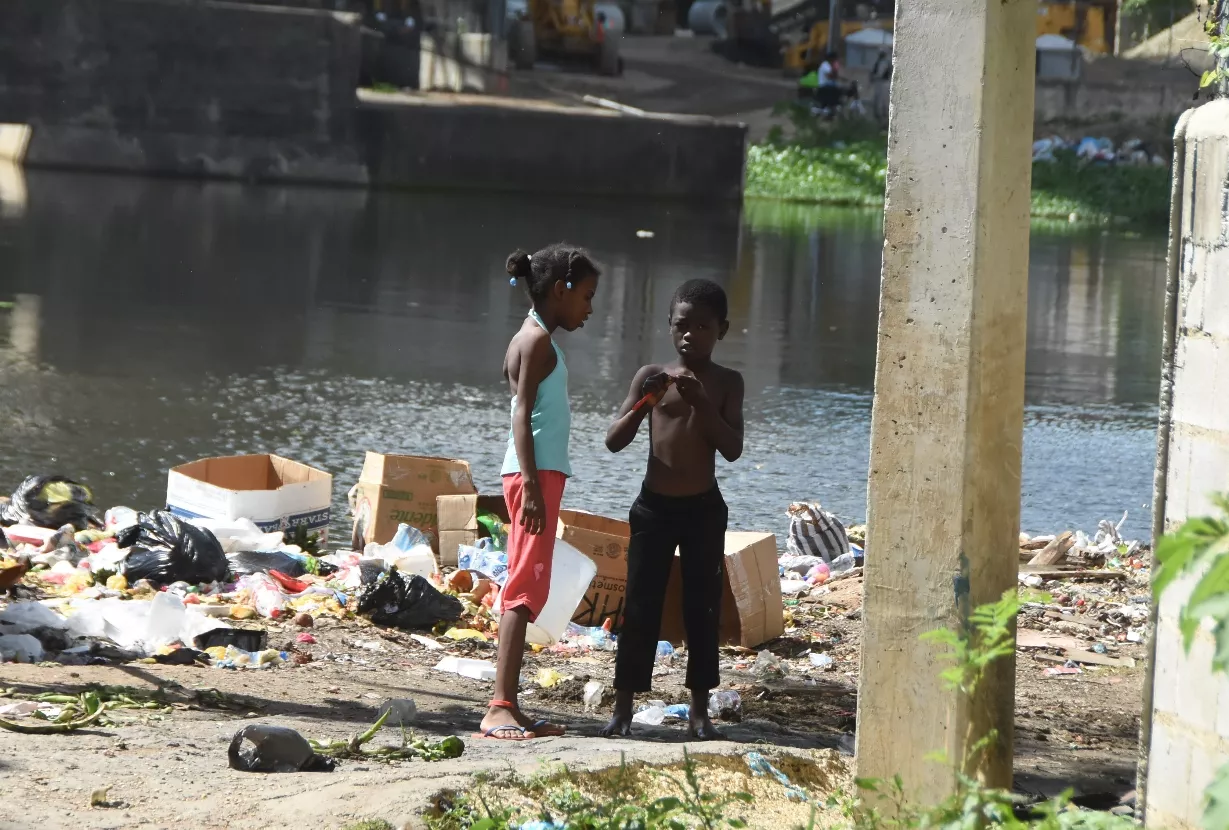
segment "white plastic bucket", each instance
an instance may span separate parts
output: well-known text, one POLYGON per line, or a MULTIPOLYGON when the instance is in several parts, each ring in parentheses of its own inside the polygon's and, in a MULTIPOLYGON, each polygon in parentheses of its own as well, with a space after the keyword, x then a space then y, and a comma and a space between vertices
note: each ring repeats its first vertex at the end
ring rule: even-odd
POLYGON ((549 590, 547 600, 536 621, 528 624, 525 639, 531 644, 542 646, 552 645, 560 639, 595 576, 597 568, 593 561, 567 542, 557 539, 555 543, 549 590))

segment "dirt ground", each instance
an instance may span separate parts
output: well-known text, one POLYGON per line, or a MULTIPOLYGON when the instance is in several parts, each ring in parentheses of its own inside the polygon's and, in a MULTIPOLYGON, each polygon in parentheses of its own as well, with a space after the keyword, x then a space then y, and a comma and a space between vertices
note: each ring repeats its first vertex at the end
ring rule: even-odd
MULTIPOLYGON (((569 724, 569 735, 521 744, 471 739, 492 686, 431 669, 445 652, 493 660, 493 644, 470 641, 431 651, 404 633, 321 615, 312 631, 316 644, 296 645, 293 623, 269 623, 270 646, 312 655, 310 661, 257 671, 136 664, 109 666, 0 665, 0 686, 26 693, 79 688, 92 683, 152 689, 170 680, 189 689, 213 688, 245 698, 237 709, 183 708, 167 713, 115 712, 117 724, 58 736, 29 736, 0 731, 0 760, 8 806, 0 827, 28 827, 34 814, 43 827, 340 827, 359 818, 383 818, 399 826, 424 813, 439 792, 467 787, 474 773, 515 771, 527 775, 558 765, 593 771, 627 760, 676 765, 686 744, 683 725, 639 726, 634 740, 605 740, 596 736, 608 709, 614 655, 603 651, 568 657, 548 653, 526 654, 522 704, 530 712, 569 724), (226 746, 236 730, 253 721, 292 727, 311 739, 343 739, 371 724, 384 699, 411 697, 419 709, 415 730, 430 736, 459 735, 467 741, 464 755, 458 760, 429 763, 342 762, 335 773, 262 775, 229 770, 226 746), (591 678, 608 687, 601 711, 584 712, 583 686, 591 678), (534 680, 544 667, 575 678, 544 690, 534 680), (110 808, 89 807, 91 792, 109 786, 110 808)), ((742 722, 719 724, 728 740, 703 746, 703 752, 737 756, 753 748, 769 756, 796 755, 795 767, 822 765, 824 788, 847 787, 855 721, 860 632, 861 578, 832 582, 827 592, 787 606, 794 625, 768 647, 786 666, 785 676, 765 676, 754 671, 755 652, 731 648, 723 650, 722 678, 743 700, 742 722), (831 667, 812 667, 809 652, 830 654, 831 667)), ((1077 799, 1090 806, 1113 806, 1133 788, 1142 689, 1143 645, 1121 642, 1112 656, 1136 658, 1135 669, 1084 667, 1080 674, 1045 676, 1042 672, 1063 662, 1018 653, 1015 738, 1017 791, 1046 797, 1074 785, 1077 799)), ((671 666, 658 666, 653 698, 683 703, 684 654, 671 666)), ((1077 612, 1050 623, 1091 641, 1105 626, 1077 612)), ((1025 613, 1021 626, 1046 627, 1047 618, 1025 613)), ((769 822, 757 808, 752 826, 780 826, 780 817, 769 822)), ((1094 583, 1077 591, 1124 594, 1094 583)), ((398 743, 398 730, 386 730, 377 742, 398 743)))

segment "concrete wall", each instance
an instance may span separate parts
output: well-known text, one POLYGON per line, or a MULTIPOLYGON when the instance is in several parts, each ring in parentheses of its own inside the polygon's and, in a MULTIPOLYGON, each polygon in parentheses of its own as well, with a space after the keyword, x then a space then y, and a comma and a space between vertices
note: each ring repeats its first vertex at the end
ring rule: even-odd
POLYGON ((133 173, 400 187, 470 188, 710 198, 741 196, 746 132, 744 126, 699 118, 641 117, 530 102, 378 95, 360 106, 357 90, 362 60, 362 31, 355 16, 320 10, 194 0, 3 0, 0 4, 0 123, 30 125, 19 144, 0 137, 0 147, 21 146, 25 165, 133 173))
POLYGON ((466 188, 548 192, 675 197, 738 198, 742 192, 746 134, 745 126, 699 117, 639 117, 593 109, 568 108, 533 102, 485 99, 475 96, 441 105, 419 98, 364 93, 360 113, 360 135, 369 154, 367 164, 374 187, 466 188))
POLYGON ((6 0, 0 4, 0 122, 28 123, 33 129, 26 162, 51 165, 89 159, 106 168, 171 172, 179 170, 246 176, 270 168, 283 171, 337 167, 334 178, 362 178, 349 141, 361 53, 360 30, 353 16, 299 9, 181 0, 6 0))
POLYGON ((1136 121, 1145 121, 1156 118, 1175 118, 1192 105, 1192 95, 1197 86, 1197 79, 1192 76, 1181 83, 1118 83, 1037 81, 1035 95, 1035 121, 1040 124, 1056 121, 1120 118, 1136 121))
MULTIPOLYGON (((1171 272, 1170 316, 1167 326, 1173 366, 1166 366, 1162 403, 1161 437, 1158 464, 1158 512, 1165 529, 1172 529, 1188 517, 1212 514, 1210 494, 1229 491, 1229 200, 1229 101, 1220 100, 1196 109, 1185 123, 1185 151, 1179 126, 1177 199, 1171 232, 1171 272)), ((1151 699, 1150 749, 1147 766, 1146 805, 1148 826, 1166 828, 1199 828, 1204 790, 1218 768, 1229 761, 1229 679, 1209 671, 1215 643, 1207 629, 1199 632, 1189 656, 1185 653, 1177 620, 1193 585, 1190 581, 1173 585, 1159 603, 1151 699)))

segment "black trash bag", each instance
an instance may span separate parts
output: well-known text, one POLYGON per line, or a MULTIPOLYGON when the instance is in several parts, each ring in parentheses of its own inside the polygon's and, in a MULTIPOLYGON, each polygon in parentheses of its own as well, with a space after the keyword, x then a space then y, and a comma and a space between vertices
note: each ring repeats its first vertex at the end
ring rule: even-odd
POLYGON ((359 561, 360 584, 365 586, 375 582, 383 575, 385 568, 382 560, 372 560, 368 559, 359 561))
POLYGON ((7 526, 22 524, 57 530, 71 524, 77 532, 92 527, 103 527, 103 522, 100 513, 93 503, 93 492, 84 485, 62 476, 29 476, 14 491, 10 500, 0 511, 0 525, 7 526))
POLYGON ((312 567, 302 559, 279 551, 240 551, 227 555, 232 575, 237 577, 255 573, 267 573, 273 569, 289 577, 297 578, 309 573, 322 576, 328 576, 338 571, 335 566, 312 557, 309 561, 312 567))
POLYGON ((457 598, 443 594, 421 575, 414 575, 408 580, 394 568, 363 589, 357 604, 357 611, 377 624, 405 629, 427 629, 442 621, 456 621, 461 615, 464 607, 457 598))
POLYGON ((122 562, 121 571, 131 584, 141 579, 147 579, 158 587, 180 581, 196 584, 227 580, 229 563, 218 540, 210 531, 182 521, 167 511, 155 511, 151 514, 139 514, 137 524, 124 529, 117 536, 116 543, 121 548, 133 548, 122 562))
POLYGON ((262 772, 332 772, 335 768, 335 760, 315 753, 306 739, 293 729, 265 724, 252 724, 236 732, 229 746, 228 756, 230 768, 241 771, 262 772))

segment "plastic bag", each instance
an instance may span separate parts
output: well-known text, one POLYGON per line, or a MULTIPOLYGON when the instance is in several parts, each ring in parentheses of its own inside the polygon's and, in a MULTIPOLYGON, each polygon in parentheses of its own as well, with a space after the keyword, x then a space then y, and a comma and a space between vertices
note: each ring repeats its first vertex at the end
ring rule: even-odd
POLYGON ((501 586, 506 582, 508 564, 506 552, 492 548, 493 543, 490 539, 484 538, 479 540, 478 546, 461 545, 458 549, 458 567, 462 570, 472 570, 490 579, 501 586))
POLYGON ((364 588, 358 599, 357 610, 360 615, 368 616, 375 624, 408 629, 429 628, 441 621, 456 621, 461 615, 464 607, 457 598, 442 594, 426 579, 417 574, 407 579, 395 569, 381 575, 379 579, 364 588))
POLYGON ((332 772, 335 768, 335 761, 313 751, 308 741, 293 729, 265 724, 252 724, 236 732, 229 746, 228 756, 230 768, 241 771, 262 772, 332 772))
POLYGON ((140 514, 138 523, 122 531, 116 539, 120 548, 140 547, 131 551, 123 562, 123 573, 130 584, 140 579, 147 579, 159 586, 181 581, 197 584, 226 580, 229 570, 229 563, 218 542, 211 532, 182 521, 167 511, 156 511, 151 514, 140 514))
POLYGON ((822 509, 818 503, 794 503, 789 506, 790 525, 787 546, 789 554, 794 557, 818 557, 830 565, 837 557, 850 552, 848 535, 842 523, 831 513, 822 509))
POLYGON ((94 506, 92 491, 86 486, 61 476, 30 476, 23 481, 13 493, 9 502, 0 509, 0 525, 7 526, 23 524, 56 530, 71 524, 75 530, 80 531, 92 527, 102 527, 103 523, 98 509, 94 506))
POLYGON ((298 556, 278 551, 245 551, 228 554, 226 557, 230 565, 230 572, 236 576, 242 576, 254 573, 265 573, 275 570, 289 577, 296 578, 309 574, 327 576, 337 572, 337 567, 310 556, 298 556))

